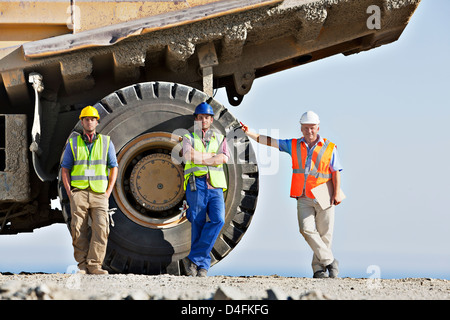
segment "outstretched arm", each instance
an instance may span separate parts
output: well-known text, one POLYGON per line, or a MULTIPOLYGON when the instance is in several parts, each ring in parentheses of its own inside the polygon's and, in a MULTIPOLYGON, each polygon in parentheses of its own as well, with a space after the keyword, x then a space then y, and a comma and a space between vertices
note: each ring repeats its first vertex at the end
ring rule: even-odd
POLYGON ((274 139, 268 136, 258 134, 250 131, 248 127, 241 122, 243 132, 248 136, 257 142, 264 145, 276 148, 278 149, 279 148, 277 139, 274 139))

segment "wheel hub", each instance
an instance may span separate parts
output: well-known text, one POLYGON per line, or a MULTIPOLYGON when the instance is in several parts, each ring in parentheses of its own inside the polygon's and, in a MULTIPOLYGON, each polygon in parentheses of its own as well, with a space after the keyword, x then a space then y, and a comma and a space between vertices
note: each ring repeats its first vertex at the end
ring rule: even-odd
POLYGON ((154 211, 160 211, 167 210, 177 205, 182 199, 184 195, 183 187, 184 177, 180 167, 173 164, 169 155, 165 154, 155 153, 144 157, 136 164, 132 171, 130 178, 130 188, 134 198, 141 206, 154 211))

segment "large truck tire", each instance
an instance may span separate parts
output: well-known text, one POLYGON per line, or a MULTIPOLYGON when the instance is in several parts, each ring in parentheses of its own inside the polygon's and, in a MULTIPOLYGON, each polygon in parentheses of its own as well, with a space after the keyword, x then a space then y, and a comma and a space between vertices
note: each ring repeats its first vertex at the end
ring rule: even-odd
MULTIPOLYGON (((187 256, 190 250, 190 224, 180 210, 185 199, 183 164, 180 157, 180 136, 194 129, 193 111, 200 102, 207 101, 213 107, 215 114, 212 128, 226 136, 232 155, 230 161, 224 166, 228 181, 228 190, 224 193, 226 210, 225 224, 211 252, 212 266, 224 258, 239 242, 249 226, 257 203, 258 187, 258 170, 253 150, 248 139, 239 128, 239 123, 220 103, 198 90, 184 85, 165 82, 147 82, 126 87, 108 95, 94 106, 98 109, 101 117, 97 131, 110 136, 115 146, 119 163, 119 170, 117 182, 109 203, 110 208, 117 208, 112 217, 115 226, 111 226, 104 268, 114 273, 158 274, 166 273, 180 275, 186 274, 180 259, 187 256)), ((59 193, 66 222, 70 225, 70 208, 64 188, 60 182, 59 193)), ((71 135, 79 134, 81 127, 77 125, 71 135)))

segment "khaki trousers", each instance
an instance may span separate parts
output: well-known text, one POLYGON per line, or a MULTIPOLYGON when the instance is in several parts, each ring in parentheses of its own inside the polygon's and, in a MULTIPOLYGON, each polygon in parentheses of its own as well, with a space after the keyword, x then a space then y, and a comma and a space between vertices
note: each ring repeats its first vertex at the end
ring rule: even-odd
POLYGON ((100 269, 106 254, 106 249, 109 232, 109 217, 108 212, 109 202, 105 194, 96 193, 89 189, 78 189, 76 188, 71 191, 71 203, 70 201, 72 219, 71 224, 72 242, 74 249, 74 258, 78 263, 78 268, 90 271, 100 269), (91 220, 91 225, 89 229, 88 223, 89 217, 91 220), (89 230, 92 233, 89 235, 89 230))
POLYGON ((319 204, 312 199, 306 197, 302 197, 297 200, 298 219, 300 232, 303 236, 313 251, 312 268, 314 273, 324 269, 324 267, 332 263, 334 258, 331 248, 334 224, 335 206, 333 206, 325 210, 322 210, 319 204))

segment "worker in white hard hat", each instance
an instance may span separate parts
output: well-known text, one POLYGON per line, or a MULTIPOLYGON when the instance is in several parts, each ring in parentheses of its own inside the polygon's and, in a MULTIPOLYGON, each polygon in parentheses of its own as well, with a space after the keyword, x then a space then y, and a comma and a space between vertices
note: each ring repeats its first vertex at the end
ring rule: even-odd
POLYGON ((297 199, 297 207, 299 227, 301 233, 313 251, 312 267, 314 278, 338 277, 338 262, 332 253, 331 246, 333 233, 335 208, 342 200, 340 189, 340 173, 342 169, 335 144, 319 135, 320 118, 314 111, 307 111, 300 117, 300 129, 303 136, 297 139, 276 139, 251 132, 247 126, 241 123, 243 131, 250 137, 259 143, 276 148, 291 155, 293 171, 292 178, 290 196, 297 199), (311 190, 316 187, 331 180, 334 187, 334 192, 330 201, 330 208, 322 209, 311 190))

